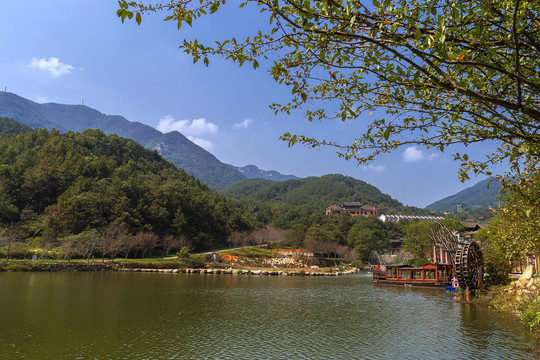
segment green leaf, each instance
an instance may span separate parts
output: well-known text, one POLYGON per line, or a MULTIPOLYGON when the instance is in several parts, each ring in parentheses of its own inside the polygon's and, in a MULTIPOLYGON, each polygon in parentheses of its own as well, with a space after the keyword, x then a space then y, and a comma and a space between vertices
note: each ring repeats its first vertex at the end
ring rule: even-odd
POLYGON ((213 2, 210 8, 210 14, 211 14, 217 11, 219 7, 219 1, 215 1, 214 4, 213 2))
POLYGON ((384 131, 383 136, 386 141, 388 140, 391 133, 391 128, 389 127, 384 131))
POLYGON ((136 21, 139 26, 141 23, 141 19, 142 21, 141 16, 141 15, 138 11, 136 14, 136 21))
POLYGON ((422 35, 421 30, 420 32, 420 28, 417 28, 415 34, 415 40, 417 40, 417 41, 421 39, 422 35))

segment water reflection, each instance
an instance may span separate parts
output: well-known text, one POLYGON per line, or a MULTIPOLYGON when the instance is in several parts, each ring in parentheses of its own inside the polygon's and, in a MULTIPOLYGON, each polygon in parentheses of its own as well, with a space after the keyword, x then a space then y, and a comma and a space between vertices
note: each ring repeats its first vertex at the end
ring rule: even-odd
POLYGON ((525 348, 532 340, 526 329, 498 313, 477 307, 453 302, 443 291, 435 290, 374 286, 366 274, 335 278, 242 276, 224 275, 130 273, 0 273, 0 334, 0 358, 65 359, 382 359, 523 359, 526 355, 525 348))

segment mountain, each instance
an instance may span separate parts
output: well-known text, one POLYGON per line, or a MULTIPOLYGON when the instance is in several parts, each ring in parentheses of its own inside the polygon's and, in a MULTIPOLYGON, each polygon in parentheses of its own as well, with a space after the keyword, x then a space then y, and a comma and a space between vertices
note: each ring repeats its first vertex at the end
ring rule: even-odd
POLYGON ((277 181, 282 181, 294 179, 299 179, 299 177, 292 175, 284 175, 276 171, 272 170, 268 171, 260 169, 254 165, 248 165, 243 167, 238 167, 234 166, 239 172, 245 175, 248 179, 252 179, 257 178, 270 180, 277 181))
POLYGON ((65 132, 70 130, 79 132, 89 128, 99 129, 108 134, 114 134, 134 140, 145 147, 156 150, 164 157, 214 189, 219 189, 246 179, 247 177, 232 166, 222 163, 216 157, 192 142, 179 132, 173 132, 164 134, 152 127, 138 122, 131 122, 121 116, 107 115, 96 110, 83 105, 68 105, 52 103, 39 104, 8 92, 0 92, 0 116, 8 117, 33 128, 55 128, 61 132, 65 132))
POLYGON ((473 209, 493 207, 497 201, 497 197, 501 188, 500 183, 490 179, 480 181, 476 184, 457 193, 437 201, 427 206, 426 209, 442 212, 445 211, 457 211, 458 205, 461 204, 462 208, 468 208, 473 209))
POLYGON ((16 224, 25 229, 27 236, 51 234, 59 238, 79 234, 86 231, 101 229, 111 223, 123 224, 132 234, 149 231, 161 236, 185 234, 199 250, 218 245, 222 246, 231 231, 248 230, 253 222, 251 213, 240 203, 214 192, 155 152, 145 148, 134 141, 114 135, 106 135, 100 130, 89 129, 78 133, 69 132, 62 134, 55 130, 38 129, 29 133, 0 137, 0 151, 2 155, 0 169, 0 224, 16 224))
POLYGON ((378 210, 379 214, 386 213, 415 214, 427 214, 426 210, 406 206, 382 192, 376 187, 365 182, 351 177, 337 174, 332 174, 319 177, 314 177, 278 182, 262 179, 249 179, 221 190, 222 194, 234 198, 244 200, 252 200, 271 203, 281 203, 289 205, 303 205, 313 209, 325 209, 331 205, 340 205, 344 202, 360 202, 365 205, 375 206, 378 210))

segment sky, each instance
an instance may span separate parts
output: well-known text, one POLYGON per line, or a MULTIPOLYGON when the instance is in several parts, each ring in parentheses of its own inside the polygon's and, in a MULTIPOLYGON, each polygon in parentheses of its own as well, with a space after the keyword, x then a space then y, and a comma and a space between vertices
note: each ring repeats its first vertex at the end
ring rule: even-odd
MULTIPOLYGON (((274 82, 265 63, 257 70, 218 58, 211 58, 209 67, 196 63, 179 48, 184 38, 213 39, 224 40, 231 36, 244 39, 268 21, 250 8, 240 9, 231 1, 219 11, 190 28, 185 26, 178 30, 174 23, 162 21, 163 14, 145 16, 140 27, 133 20, 122 23, 116 15, 117 0, 0 0, 0 88, 40 103, 83 104, 109 115, 121 115, 129 120, 144 123, 164 132, 177 130, 224 162, 236 166, 255 165, 260 168, 303 177, 341 173, 367 182, 407 205, 422 207, 475 184, 484 178, 474 178, 462 184, 457 177, 459 164, 454 162, 452 152, 444 153, 412 147, 381 157, 368 166, 359 166, 353 161, 342 160, 331 148, 312 149, 299 146, 290 147, 278 137, 287 132, 351 143, 367 119, 361 117, 347 124, 339 122, 306 122, 301 113, 276 115, 268 106, 273 103, 287 103, 291 90, 274 82)), ((492 145, 484 144, 467 149, 469 155, 489 152, 492 145)))

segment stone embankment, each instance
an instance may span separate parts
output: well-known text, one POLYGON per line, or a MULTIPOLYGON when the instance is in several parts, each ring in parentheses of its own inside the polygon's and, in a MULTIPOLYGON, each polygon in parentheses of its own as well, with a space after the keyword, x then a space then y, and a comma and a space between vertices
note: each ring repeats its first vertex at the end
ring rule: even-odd
POLYGON ((162 269, 122 268, 118 271, 135 272, 152 272, 167 273, 210 274, 248 275, 269 276, 338 276, 355 273, 359 271, 359 268, 354 268, 344 271, 324 272, 304 271, 294 271, 260 270, 236 269, 162 269))

